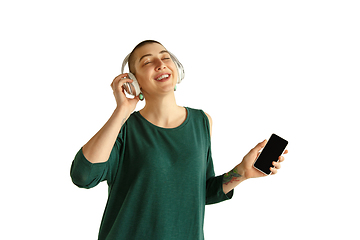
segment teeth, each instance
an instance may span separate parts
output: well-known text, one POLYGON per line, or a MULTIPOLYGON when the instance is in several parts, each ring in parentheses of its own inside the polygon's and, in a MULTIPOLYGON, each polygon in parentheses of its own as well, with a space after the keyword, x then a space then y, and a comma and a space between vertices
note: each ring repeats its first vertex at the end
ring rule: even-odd
POLYGON ((155 80, 159 80, 158 81, 168 77, 170 76, 167 74, 165 74, 163 75, 157 79, 155 80))

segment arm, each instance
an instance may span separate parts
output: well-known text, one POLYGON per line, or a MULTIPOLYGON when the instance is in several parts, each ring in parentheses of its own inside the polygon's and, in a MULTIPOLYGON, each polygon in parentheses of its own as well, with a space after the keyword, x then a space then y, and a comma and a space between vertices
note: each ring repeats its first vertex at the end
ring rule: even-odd
POLYGON ((128 74, 121 74, 113 80, 111 85, 117 104, 117 106, 114 112, 110 118, 102 128, 83 146, 83 153, 87 160, 92 163, 97 163, 106 162, 109 157, 114 144, 122 126, 135 108, 138 101, 139 101, 138 97, 132 99, 128 99, 125 94, 122 85, 126 82, 133 82, 129 78, 124 79, 128 74))
MULTIPOLYGON (((256 145, 248 154, 244 156, 243 161, 235 167, 230 171, 224 175, 223 180, 223 190, 225 194, 229 193, 233 189, 242 182, 247 179, 252 178, 262 177, 266 175, 257 170, 253 166, 254 162, 255 162, 257 157, 260 153, 259 152, 266 144, 266 139, 264 141, 256 145)), ((271 169, 272 174, 276 174, 277 170, 281 168, 280 162, 284 162, 284 156, 279 156, 279 162, 273 162, 273 167, 271 169)), ((210 136, 212 132, 212 118, 205 112, 209 120, 210 126, 210 136)), ((285 150, 284 154, 288 154, 288 150, 285 150)))
POLYGON ((124 124, 129 115, 124 110, 116 108, 115 110, 110 118, 102 128, 84 145, 82 149, 84 155, 89 162, 93 163, 97 163, 106 162, 108 159, 117 137, 123 124, 124 124))

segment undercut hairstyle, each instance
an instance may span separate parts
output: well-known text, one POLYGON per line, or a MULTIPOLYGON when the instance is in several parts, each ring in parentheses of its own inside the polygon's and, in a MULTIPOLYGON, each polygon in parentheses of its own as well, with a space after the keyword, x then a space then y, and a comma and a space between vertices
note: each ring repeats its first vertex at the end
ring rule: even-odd
POLYGON ((160 42, 153 40, 146 40, 139 43, 139 44, 135 46, 135 47, 130 54, 128 63, 129 69, 130 72, 134 74, 135 74, 135 65, 134 67, 135 59, 133 54, 135 51, 135 50, 143 46, 148 44, 152 44, 154 43, 159 44, 163 46, 160 42))

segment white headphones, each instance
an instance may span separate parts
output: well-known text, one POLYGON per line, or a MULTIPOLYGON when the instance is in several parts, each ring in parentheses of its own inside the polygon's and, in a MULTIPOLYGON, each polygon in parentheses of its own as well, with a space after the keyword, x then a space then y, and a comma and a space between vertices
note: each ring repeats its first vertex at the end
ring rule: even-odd
MULTIPOLYGON (((129 78, 133 80, 133 82, 131 83, 125 83, 124 86, 125 91, 129 94, 135 96, 139 96, 139 95, 141 92, 140 87, 136 78, 133 73, 129 72, 128 74, 129 78)), ((168 52, 177 69, 178 78, 177 81, 178 84, 183 80, 185 76, 185 72, 183 67, 182 65, 176 57, 176 56, 169 52, 168 52)), ((129 60, 130 55, 131 53, 125 57, 125 58, 123 62, 121 70, 121 74, 125 73, 124 72, 124 69, 129 60)))

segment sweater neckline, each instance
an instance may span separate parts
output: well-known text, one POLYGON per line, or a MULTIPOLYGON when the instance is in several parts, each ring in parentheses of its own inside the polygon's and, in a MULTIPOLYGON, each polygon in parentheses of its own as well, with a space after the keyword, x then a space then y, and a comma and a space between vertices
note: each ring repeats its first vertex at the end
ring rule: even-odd
POLYGON ((139 111, 137 111, 135 112, 137 116, 141 119, 147 124, 156 128, 159 129, 167 131, 175 130, 183 128, 188 122, 190 118, 190 112, 188 107, 183 107, 186 109, 187 113, 187 115, 185 121, 180 124, 179 126, 172 128, 164 128, 156 125, 147 120, 146 118, 141 115, 139 111))

